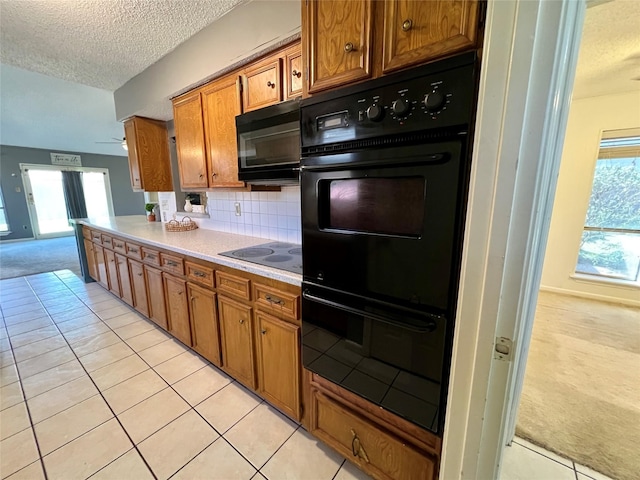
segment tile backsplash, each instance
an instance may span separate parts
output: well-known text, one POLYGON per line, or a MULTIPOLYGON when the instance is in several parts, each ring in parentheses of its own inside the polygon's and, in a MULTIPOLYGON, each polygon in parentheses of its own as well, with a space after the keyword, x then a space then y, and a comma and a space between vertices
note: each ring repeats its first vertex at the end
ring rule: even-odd
POLYGON ((301 243, 301 223, 300 190, 299 186, 282 187, 281 192, 248 192, 214 191, 207 192, 207 208, 210 219, 199 219, 198 224, 203 228, 274 240, 296 243, 301 243), (236 204, 239 204, 239 216, 236 212, 236 204))

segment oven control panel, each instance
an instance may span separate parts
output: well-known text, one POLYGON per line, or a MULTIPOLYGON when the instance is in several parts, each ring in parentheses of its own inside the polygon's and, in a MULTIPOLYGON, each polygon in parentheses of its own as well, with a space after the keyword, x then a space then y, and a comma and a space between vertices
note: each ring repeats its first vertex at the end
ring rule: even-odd
POLYGON ((356 140, 373 137, 458 126, 465 126, 471 123, 475 102, 477 75, 474 61, 453 63, 450 59, 415 68, 411 70, 320 95, 301 101, 301 125, 302 147, 356 140))

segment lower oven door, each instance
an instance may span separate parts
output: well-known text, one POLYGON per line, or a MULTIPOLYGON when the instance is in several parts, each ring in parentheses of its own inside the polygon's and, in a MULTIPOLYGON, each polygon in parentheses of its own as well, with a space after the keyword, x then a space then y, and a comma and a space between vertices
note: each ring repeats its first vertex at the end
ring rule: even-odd
POLYGON ((334 292, 305 283, 303 287, 302 309, 303 313, 303 363, 306 368, 426 429, 439 433, 439 418, 445 362, 444 349, 446 334, 446 320, 442 317, 423 314, 367 301, 344 293, 334 292))
POLYGON ((444 313, 453 308, 459 265, 459 254, 462 242, 462 227, 467 167, 463 162, 463 140, 443 143, 387 148, 304 158, 301 179, 303 246, 303 274, 306 281, 331 288, 410 307, 444 313))

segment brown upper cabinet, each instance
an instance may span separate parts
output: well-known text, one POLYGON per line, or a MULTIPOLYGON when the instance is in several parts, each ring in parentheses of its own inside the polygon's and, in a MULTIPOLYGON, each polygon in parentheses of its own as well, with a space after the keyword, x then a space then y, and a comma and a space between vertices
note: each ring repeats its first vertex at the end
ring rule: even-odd
POLYGON ((242 113, 240 87, 240 80, 238 75, 233 74, 217 80, 202 89, 201 93, 204 112, 204 128, 205 134, 209 187, 242 187, 245 183, 238 180, 238 159, 235 117, 242 113))
POLYGON ((304 46, 304 65, 308 70, 306 90, 312 94, 317 92, 376 77, 405 68, 424 63, 452 54, 476 48, 479 36, 478 30, 481 0, 434 0, 426 1, 404 0, 343 0, 339 1, 305 0, 302 4, 302 26, 304 46))
POLYGON ((302 60, 302 55, 300 43, 296 43, 295 45, 285 51, 283 56, 284 62, 284 67, 283 82, 285 89, 284 97, 286 101, 302 95, 303 80, 302 71, 303 67, 302 60))
POLYGON ((268 106, 282 101, 282 76, 281 59, 276 56, 267 58, 261 62, 249 67, 244 70, 243 82, 244 88, 243 93, 244 111, 247 112, 268 106))
POLYGON ((370 78, 372 74, 371 69, 372 29, 374 0, 349 0, 337 1, 305 0, 302 4, 302 34, 306 44, 306 61, 308 69, 308 91, 311 93, 370 78))
POLYGON ((173 191, 172 177, 168 143, 168 135, 165 122, 139 117, 132 117, 125 122, 125 136, 127 144, 132 189, 136 190, 153 191, 173 191))
POLYGON ((238 159, 235 117, 242 113, 257 109, 299 96, 302 92, 302 64, 300 43, 296 42, 239 70, 217 79, 199 88, 174 99, 173 104, 176 141, 181 187, 187 190, 222 187, 244 187, 245 183, 238 180, 238 159))

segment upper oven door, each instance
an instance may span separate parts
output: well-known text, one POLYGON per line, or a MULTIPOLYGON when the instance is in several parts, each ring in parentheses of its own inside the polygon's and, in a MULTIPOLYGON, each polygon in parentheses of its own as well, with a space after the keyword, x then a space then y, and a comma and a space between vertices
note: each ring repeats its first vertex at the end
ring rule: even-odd
POLYGON ((239 171, 239 180, 258 180, 262 178, 268 179, 260 172, 295 170, 295 178, 297 179, 300 156, 299 109, 299 101, 290 101, 244 114, 236 117, 239 171))
POLYGON ((459 246, 461 242, 462 194, 460 187, 464 172, 460 162, 463 157, 463 141, 453 141, 444 143, 408 146, 306 158, 301 177, 303 233, 303 273, 305 281, 373 299, 427 311, 446 312, 452 304, 457 276, 459 246))

